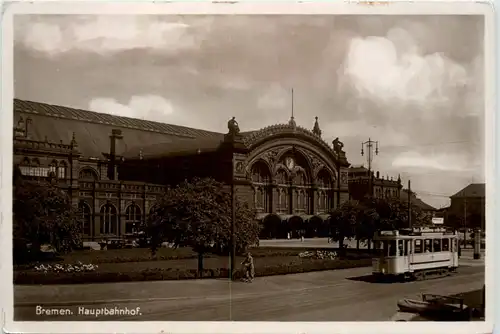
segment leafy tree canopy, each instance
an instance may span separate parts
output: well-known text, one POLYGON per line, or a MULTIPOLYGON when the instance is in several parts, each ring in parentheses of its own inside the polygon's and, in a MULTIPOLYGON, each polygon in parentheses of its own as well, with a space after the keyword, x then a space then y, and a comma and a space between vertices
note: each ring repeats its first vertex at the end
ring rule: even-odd
MULTIPOLYGON (((343 240, 343 238, 349 238, 356 237, 362 240, 368 240, 372 239, 375 232, 379 230, 385 230, 400 229, 409 227, 408 215, 409 217, 408 203, 397 198, 391 199, 380 199, 368 197, 360 201, 354 200, 348 201, 343 204, 332 212, 332 237, 337 240, 343 240)), ((427 226, 431 224, 431 217, 423 212, 419 207, 413 206, 411 208, 412 226, 427 226)))
POLYGON ((58 187, 48 182, 38 182, 16 179, 13 195, 13 234, 15 245, 13 246, 22 247, 32 243, 35 250, 39 250, 39 246, 43 244, 51 244, 56 250, 69 249, 81 246, 81 221, 77 209, 71 205, 71 201, 68 195, 58 187))
MULTIPOLYGON (((216 249, 220 251, 228 251, 230 243, 231 229, 231 197, 230 193, 225 185, 210 178, 195 178, 190 181, 186 181, 173 188, 167 190, 163 197, 159 200, 148 220, 147 227, 152 238, 152 247, 157 247, 161 242, 166 241, 172 243, 176 246, 189 246, 199 253, 203 253, 216 249)), ((255 212, 247 204, 236 199, 235 243, 238 251, 244 251, 248 246, 257 243, 260 230, 260 226, 255 219, 255 212)))

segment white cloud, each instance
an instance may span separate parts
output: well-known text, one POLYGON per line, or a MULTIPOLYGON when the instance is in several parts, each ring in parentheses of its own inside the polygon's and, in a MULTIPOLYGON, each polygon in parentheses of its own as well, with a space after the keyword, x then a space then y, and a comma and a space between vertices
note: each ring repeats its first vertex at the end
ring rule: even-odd
POLYGON ((94 16, 80 17, 64 23, 59 22, 53 23, 47 19, 43 22, 29 21, 23 23, 16 31, 15 40, 21 42, 27 47, 52 55, 66 52, 70 50, 78 50, 102 54, 108 54, 125 50, 144 48, 159 50, 166 52, 176 52, 180 50, 198 48, 199 40, 203 38, 203 33, 192 34, 194 27, 181 22, 171 22, 150 16, 94 16))
POLYGON ((285 108, 290 107, 291 109, 291 91, 285 90, 282 86, 274 84, 267 88, 263 94, 259 96, 257 103, 258 108, 264 110, 268 109, 272 110, 285 111, 285 108))
POLYGON ((64 40, 63 34, 59 26, 51 24, 43 23, 34 23, 34 24, 26 26, 25 27, 23 43, 31 47, 36 50, 47 53, 53 53, 54 51, 63 52, 67 51, 69 45, 65 44, 63 38, 64 40))
POLYGON ((410 33, 403 29, 395 28, 389 31, 385 37, 378 37, 356 38, 352 39, 346 55, 343 69, 340 70, 341 80, 348 83, 362 96, 390 103, 414 103, 424 105, 431 103, 445 103, 451 99, 455 89, 462 87, 468 83, 468 78, 466 69, 440 53, 422 54, 410 33))
POLYGON ((122 104, 111 98, 93 98, 89 104, 89 109, 97 112, 115 115, 142 119, 167 123, 173 121, 175 115, 172 103, 162 97, 154 95, 145 95, 143 96, 133 96, 127 104, 122 104))
POLYGON ((470 172, 474 170, 476 166, 470 163, 465 154, 434 154, 424 155, 418 152, 404 152, 393 159, 392 163, 392 167, 409 169, 410 168, 431 170, 438 171, 463 172, 470 172))

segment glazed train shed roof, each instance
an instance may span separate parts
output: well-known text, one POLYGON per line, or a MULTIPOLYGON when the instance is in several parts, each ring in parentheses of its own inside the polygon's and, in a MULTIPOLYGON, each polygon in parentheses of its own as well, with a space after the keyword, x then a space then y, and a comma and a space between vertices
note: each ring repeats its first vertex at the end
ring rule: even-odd
POLYGON ((99 113, 90 111, 36 102, 14 99, 14 110, 15 114, 14 121, 16 126, 20 114, 24 114, 32 119, 32 124, 29 131, 30 139, 41 141, 46 139, 51 142, 61 142, 69 144, 74 131, 79 149, 83 156, 101 158, 103 153, 109 152, 110 136, 112 129, 121 129, 123 137, 121 150, 124 152, 131 148, 142 144, 149 145, 156 143, 170 143, 179 141, 186 142, 191 141, 196 142, 205 140, 213 142, 222 138, 224 134, 170 124, 99 113))

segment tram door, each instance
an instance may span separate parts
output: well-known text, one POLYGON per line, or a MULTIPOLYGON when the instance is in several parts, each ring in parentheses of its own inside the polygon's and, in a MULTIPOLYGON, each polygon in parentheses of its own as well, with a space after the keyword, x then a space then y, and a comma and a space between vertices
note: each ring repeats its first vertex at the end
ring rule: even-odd
POLYGON ((405 272, 409 271, 410 263, 412 262, 410 258, 413 256, 412 248, 411 245, 412 245, 411 240, 401 240, 400 242, 404 243, 404 262, 403 267, 405 272))

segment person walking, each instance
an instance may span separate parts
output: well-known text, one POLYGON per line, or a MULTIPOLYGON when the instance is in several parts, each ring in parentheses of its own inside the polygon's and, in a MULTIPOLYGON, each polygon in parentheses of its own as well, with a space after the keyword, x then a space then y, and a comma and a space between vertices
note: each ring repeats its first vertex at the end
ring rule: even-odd
POLYGON ((250 252, 248 252, 247 255, 242 263, 242 264, 244 268, 245 278, 248 282, 252 282, 255 274, 254 263, 253 258, 250 252))

